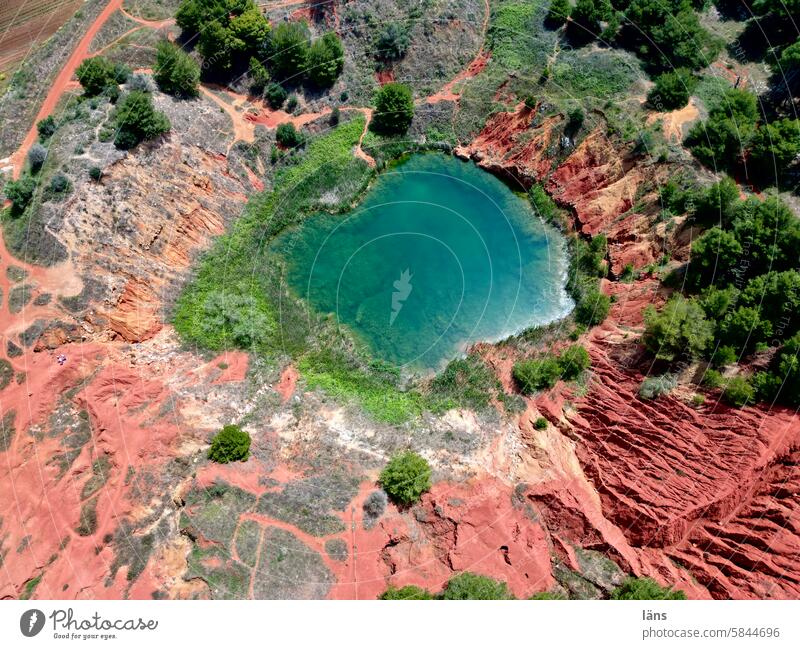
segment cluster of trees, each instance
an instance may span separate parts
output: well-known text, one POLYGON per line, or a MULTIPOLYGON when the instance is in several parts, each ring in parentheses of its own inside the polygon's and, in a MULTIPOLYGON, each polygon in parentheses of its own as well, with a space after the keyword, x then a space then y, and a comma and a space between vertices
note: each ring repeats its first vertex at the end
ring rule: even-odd
MULTIPOLYGON (((773 347, 779 348, 768 370, 749 379, 742 377, 722 385, 726 399, 737 406, 757 398, 768 400, 778 399, 792 405, 800 405, 800 370, 797 353, 800 342, 800 273, 797 269, 797 251, 800 247, 800 221, 778 197, 740 199, 735 182, 726 178, 704 190, 695 189, 681 190, 669 185, 661 193, 667 209, 688 211, 696 223, 704 225, 715 224, 694 241, 690 260, 681 277, 672 277, 672 281, 681 281, 689 296, 675 294, 660 311, 649 305, 644 312, 646 329, 642 342, 656 357, 669 363, 679 359, 706 358, 716 367, 732 364, 754 352, 773 347)), ((720 383, 713 372, 710 381, 720 383)))
POLYGON ((170 130, 171 126, 169 121, 165 114, 156 110, 153 104, 151 94, 143 91, 135 90, 126 94, 117 106, 114 116, 114 122, 116 129, 114 144, 121 149, 129 149, 146 140, 152 139, 170 130))
POLYGON ((747 91, 736 89, 729 89, 718 104, 710 112, 707 120, 694 125, 688 135, 685 143, 702 163, 714 169, 733 170, 744 166, 749 177, 761 184, 779 184, 786 179, 791 166, 800 153, 800 120, 781 118, 768 123, 762 119, 756 97, 747 91))
POLYGON ((569 21, 567 36, 574 42, 582 44, 598 38, 606 42, 616 44, 634 51, 654 73, 677 68, 698 70, 710 64, 718 55, 723 45, 721 40, 711 35, 700 23, 696 10, 703 5, 701 0, 605 0, 577 0, 572 8, 567 0, 552 0, 546 19, 548 25, 558 27, 569 21))
POLYGON ((118 63, 114 63, 102 56, 96 56, 83 60, 76 70, 77 78, 84 90, 84 95, 88 97, 102 95, 108 96, 113 103, 119 97, 119 84, 126 83, 130 77, 132 71, 126 66, 118 63))
POLYGON ((154 77, 161 91, 182 98, 196 97, 199 92, 200 68, 196 61, 180 48, 166 40, 159 43, 157 49, 156 62, 154 77))
MULTIPOLYGON (((515 599, 506 583, 481 575, 469 572, 463 572, 449 580, 446 586, 440 593, 436 594, 417 586, 410 585, 399 588, 390 586, 378 599, 387 600, 506 600, 515 599)), ((617 600, 687 600, 684 591, 661 586, 651 578, 627 577, 624 582, 610 593, 610 599, 617 600)), ((556 593, 544 592, 532 595, 530 600, 564 599, 564 596, 556 593)))
MULTIPOLYGON (((203 67, 211 73, 224 78, 249 72, 253 92, 264 92, 273 84, 297 85, 306 82, 317 88, 327 88, 333 85, 341 72, 344 64, 344 51, 340 40, 335 33, 328 33, 313 42, 306 22, 284 22, 272 29, 253 0, 184 0, 176 15, 176 21, 183 31, 184 41, 196 44, 203 61, 203 67)), ((272 101, 276 99, 277 91, 272 87, 272 101)))
POLYGON ((414 113, 414 105, 411 88, 404 84, 392 82, 381 87, 376 96, 374 113, 371 123, 371 127, 374 131, 386 135, 402 134, 407 131, 412 121, 414 113))
POLYGON ((523 394, 531 394, 538 391, 552 388, 560 378, 567 381, 577 379, 590 365, 590 357, 585 348, 579 345, 572 345, 566 349, 559 355, 548 354, 538 358, 519 361, 513 365, 512 376, 523 394))

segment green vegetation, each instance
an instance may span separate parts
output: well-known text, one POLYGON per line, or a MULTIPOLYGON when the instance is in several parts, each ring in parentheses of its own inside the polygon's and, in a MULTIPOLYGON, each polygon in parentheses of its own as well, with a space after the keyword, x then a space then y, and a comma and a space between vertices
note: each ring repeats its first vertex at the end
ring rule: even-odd
POLYGON ((409 505, 417 501, 423 493, 429 490, 431 486, 431 470, 427 461, 419 455, 411 451, 406 451, 393 456, 382 471, 378 481, 380 485, 392 500, 400 505, 409 505))
POLYGON ((387 83, 378 91, 375 102, 375 111, 370 127, 377 132, 386 135, 401 134, 406 132, 412 121, 414 112, 414 107, 411 89, 406 85, 399 83, 387 83))
POLYGON ((377 598, 381 600, 430 600, 434 599, 433 594, 426 590, 417 586, 412 585, 408 585, 400 588, 396 588, 391 586, 377 598))
POLYGON ((304 141, 304 137, 295 128, 293 124, 289 123, 283 123, 278 126, 276 132, 276 140, 279 145, 286 148, 293 148, 301 145, 304 141))
POLYGON ((117 107, 114 118, 117 131, 114 143, 120 149, 130 149, 143 141, 151 139, 169 131, 171 126, 166 116, 154 108, 151 96, 147 93, 140 91, 132 91, 126 95, 117 107))
POLYGON ((285 22, 278 25, 274 30, 271 36, 272 57, 269 62, 273 76, 283 81, 288 80, 299 82, 306 69, 311 39, 308 27, 304 22, 285 22))
POLYGON ((534 424, 534 428, 537 430, 543 430, 547 428, 548 424, 547 420, 543 417, 539 417, 535 420, 534 424))
POLYGON ((670 374, 665 374, 660 376, 647 377, 642 383, 639 390, 639 396, 643 399, 650 400, 658 398, 660 396, 668 394, 677 387, 677 376, 670 374))
POLYGON ((644 310, 645 330, 643 341, 648 350, 659 359, 671 361, 685 353, 689 358, 696 357, 703 353, 713 338, 714 331, 713 324, 707 320, 701 306, 692 300, 688 300, 680 295, 674 295, 666 304, 660 312, 650 305, 644 310))
POLYGON ((621 586, 617 587, 611 594, 611 599, 618 600, 685 600, 686 596, 684 592, 680 590, 674 590, 670 587, 662 587, 654 580, 650 578, 642 578, 628 577, 621 586))
POLYGON ((154 77, 160 89, 164 92, 181 98, 198 96, 199 90, 200 69, 198 64, 181 49, 169 41, 164 40, 160 42, 157 48, 156 66, 154 77))
POLYGON ((47 141, 56 131, 57 125, 53 116, 49 115, 37 123, 37 130, 40 141, 43 142, 47 141))
POLYGON ((237 426, 233 425, 226 425, 213 438, 208 455, 209 459, 218 463, 228 463, 234 461, 245 461, 249 456, 249 452, 251 441, 250 435, 237 426))
POLYGON ((23 173, 17 181, 12 180, 7 182, 4 187, 3 191, 7 199, 11 201, 11 211, 12 215, 18 215, 22 213, 28 205, 32 199, 37 186, 36 180, 31 176, 23 173))
POLYGON ((569 0, 552 0, 545 19, 546 24, 551 27, 556 28, 566 23, 572 9, 569 0))
POLYGON ((103 56, 95 56, 82 61, 76 71, 77 78, 84 90, 86 96, 93 96, 118 91, 117 85, 126 81, 130 74, 130 70, 124 66, 115 64, 103 56))
POLYGON ((512 375, 520 390, 525 394, 531 394, 535 392, 552 388, 560 378, 567 381, 577 379, 590 365, 589 353, 581 345, 572 345, 557 356, 548 354, 539 358, 519 361, 513 365, 512 375))
POLYGON ((37 142, 32 145, 28 152, 27 156, 30 167, 33 172, 40 170, 47 157, 47 149, 37 142))
POLYGON ((655 85, 648 94, 648 103, 656 110, 660 112, 669 111, 683 108, 688 103, 690 95, 696 84, 696 78, 691 71, 683 68, 660 74, 655 80, 655 85))
POLYGON ((307 71, 309 81, 319 88, 328 88, 333 85, 343 70, 344 62, 344 49, 338 36, 334 32, 330 32, 313 42, 308 52, 307 71))
POLYGON ((408 30, 404 24, 395 21, 387 24, 380 33, 375 43, 376 57, 383 60, 390 61, 401 59, 405 54, 408 49, 410 42, 408 30))
POLYGON ((450 579, 440 597, 444 600, 509 600, 514 598, 505 582, 497 581, 488 577, 468 572, 464 572, 450 579))

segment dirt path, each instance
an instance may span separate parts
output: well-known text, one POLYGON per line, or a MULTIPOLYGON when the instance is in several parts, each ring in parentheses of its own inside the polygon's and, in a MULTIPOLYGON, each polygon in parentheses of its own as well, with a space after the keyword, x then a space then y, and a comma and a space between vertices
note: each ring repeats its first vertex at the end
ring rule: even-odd
POLYGON ((100 29, 116 10, 121 9, 123 0, 109 0, 107 5, 90 26, 64 65, 54 81, 37 114, 35 120, 18 150, 10 156, 10 161, 13 168, 12 173, 15 180, 20 175, 28 149, 38 138, 36 123, 52 113, 70 82, 78 66, 89 55, 91 43, 100 29))

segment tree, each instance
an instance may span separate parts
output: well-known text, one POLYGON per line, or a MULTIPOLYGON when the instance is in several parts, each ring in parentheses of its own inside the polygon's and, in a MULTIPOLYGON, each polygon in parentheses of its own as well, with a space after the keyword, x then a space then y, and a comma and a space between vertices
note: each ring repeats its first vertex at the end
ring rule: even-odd
POLYGON ((705 191, 696 192, 693 197, 694 209, 692 214, 694 221, 704 225, 718 223, 727 228, 732 220, 735 206, 739 203, 739 188, 730 177, 726 176, 718 182, 713 184, 705 191))
POLYGON ((685 142, 695 156, 704 164, 713 168, 731 168, 741 159, 755 131, 759 114, 755 96, 746 91, 738 89, 729 89, 723 96, 721 101, 710 111, 708 120, 694 125, 690 130, 685 142))
POLYGON ((117 84, 116 77, 116 70, 114 64, 104 57, 100 56, 97 56, 83 60, 76 70, 76 75, 87 96, 95 96, 103 93, 109 86, 117 84))
POLYGON ((329 32, 312 44, 308 53, 307 73, 310 81, 319 88, 327 88, 333 85, 342 71, 344 64, 344 49, 338 36, 334 32, 329 32))
POLYGON ((559 27, 565 24, 570 14, 572 8, 568 0, 552 0, 548 11, 545 18, 545 22, 548 27, 555 28, 559 27))
POLYGON ((736 376, 726 380, 722 394, 723 399, 732 406, 740 408, 748 403, 752 403, 755 397, 755 389, 746 378, 740 376, 736 376))
POLYGON ((117 130, 115 144, 118 148, 127 149, 132 148, 142 141, 151 139, 170 130, 171 126, 166 116, 154 108, 150 94, 140 91, 132 91, 125 96, 116 109, 115 119, 117 130))
POLYGON ((385 60, 398 60, 404 56, 409 46, 410 42, 408 31, 404 25, 398 22, 390 22, 379 35, 375 42, 376 54, 377 58, 385 60))
POLYGON ((423 493, 429 490, 431 486, 431 470, 427 461, 419 455, 411 451, 406 451, 395 455, 391 458, 381 473, 378 481, 380 485, 392 500, 401 505, 409 505, 417 501, 423 493))
POLYGON ((446 600, 509 600, 514 598, 505 582, 500 582, 485 576, 468 572, 464 572, 451 578, 441 595, 441 599, 446 600))
POLYGON ((48 152, 46 148, 37 142, 32 145, 27 154, 28 160, 32 171, 37 171, 41 168, 47 157, 48 152))
POLYGON ((749 353, 760 343, 767 342, 772 334, 772 326, 770 322, 761 318, 759 310, 753 307, 741 306, 727 317, 720 325, 720 336, 725 345, 732 347, 740 353, 749 353))
POLYGON ((272 53, 271 64, 273 76, 283 81, 293 80, 298 83, 305 74, 307 65, 310 42, 310 33, 306 22, 283 22, 273 29, 271 35, 271 49, 272 53))
POLYGON ((270 26, 266 18, 254 3, 248 3, 248 8, 239 15, 233 17, 230 23, 230 30, 233 35, 242 46, 237 53, 242 56, 252 56, 264 50, 267 45, 270 34, 270 26))
POLYGON ((304 142, 304 137, 295 128, 293 124, 289 123, 283 123, 278 126, 276 132, 276 140, 279 145, 288 148, 296 147, 304 142))
POLYGON ((688 300, 680 295, 674 295, 659 312, 651 304, 644 309, 645 331, 643 341, 647 349, 659 359, 672 361, 684 352, 690 357, 700 356, 705 350, 713 337, 714 325, 707 320, 701 306, 694 300, 688 300))
POLYGON ((264 93, 264 98, 271 108, 276 110, 282 107, 287 97, 287 92, 281 85, 275 82, 271 82, 266 87, 264 93))
POLYGON ((787 170, 800 153, 800 121, 792 119, 779 119, 769 124, 761 126, 755 133, 751 141, 748 159, 748 171, 749 175, 766 183, 775 184, 780 184, 786 176, 787 170))
POLYGON ((718 227, 713 227, 694 241, 691 247, 691 256, 687 276, 687 283, 697 289, 713 282, 727 284, 732 278, 733 269, 740 260, 743 252, 742 247, 734 234, 718 227))
POLYGON ((248 72, 251 82, 250 88, 253 93, 259 94, 263 92, 270 81, 270 76, 268 71, 264 65, 255 57, 250 57, 248 72))
POLYGON ((57 127, 55 120, 51 114, 37 123, 37 130, 40 141, 44 142, 50 138, 54 134, 57 127))
POLYGON ((218 463, 228 463, 234 461, 244 461, 248 459, 251 440, 250 435, 245 431, 235 425, 225 425, 213 438, 208 455, 209 459, 218 463))
POLYGON ((683 600, 688 599, 682 590, 675 590, 671 587, 662 587, 654 580, 650 578, 646 578, 627 577, 621 585, 612 591, 610 598, 616 600, 683 600))
POLYGON ((204 60, 204 64, 218 73, 227 74, 233 67, 234 53, 245 49, 245 43, 234 36, 232 31, 221 22, 212 22, 205 26, 200 35, 197 48, 204 60))
POLYGON ((571 38, 581 43, 590 41, 598 37, 601 31, 600 22, 609 18, 613 12, 610 0, 578 0, 570 13, 571 21, 569 28, 571 38))
POLYGON ((377 93, 375 110, 371 124, 371 128, 377 132, 388 135, 405 133, 410 125, 414 115, 414 107, 411 89, 406 85, 399 83, 386 83, 377 93))
POLYGON ((512 371, 512 375, 520 390, 524 394, 532 394, 538 391, 552 388, 563 374, 561 365, 556 357, 548 355, 537 359, 531 359, 520 361, 514 364, 512 371))
POLYGON ((431 600, 434 598, 433 594, 426 590, 417 586, 409 585, 399 588, 391 586, 377 598, 381 600, 431 600))
POLYGON ((660 112, 669 111, 683 108, 688 103, 689 97, 696 84, 696 79, 689 69, 681 68, 674 71, 662 73, 655 80, 655 85, 648 94, 648 103, 656 110, 660 112))
POLYGON ((165 40, 159 43, 157 48, 156 67, 154 76, 159 88, 164 92, 181 98, 198 96, 199 91, 200 67, 187 53, 169 41, 165 40))
POLYGON ((17 181, 12 180, 7 182, 3 190, 7 199, 11 201, 12 205, 11 210, 13 215, 20 214, 25 209, 32 199, 37 185, 36 180, 29 175, 23 174, 17 181))
POLYGON ((559 360, 562 378, 567 381, 576 379, 582 373, 590 366, 590 358, 586 349, 582 346, 576 344, 569 347, 560 354, 559 360))
POLYGON ((779 272, 774 271, 755 277, 746 285, 741 294, 741 305, 755 308, 760 316, 771 324, 773 331, 782 338, 791 336, 800 326, 800 272, 793 270, 779 272))
POLYGON ((800 221, 783 201, 773 195, 762 201, 754 197, 739 203, 735 212, 732 225, 733 231, 738 241, 747 243, 747 271, 750 276, 755 276, 772 270, 779 271, 796 268, 797 260, 797 252, 800 248, 800 221))

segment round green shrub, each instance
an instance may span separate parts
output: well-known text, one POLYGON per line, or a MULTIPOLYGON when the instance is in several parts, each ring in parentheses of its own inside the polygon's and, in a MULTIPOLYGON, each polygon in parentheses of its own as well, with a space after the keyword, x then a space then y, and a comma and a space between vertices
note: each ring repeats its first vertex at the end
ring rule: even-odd
POLYGON ((543 417, 539 417, 535 420, 534 424, 534 428, 537 430, 543 430, 547 428, 548 424, 547 420, 543 417))
POLYGON ((442 593, 441 598, 445 600, 507 600, 514 599, 505 582, 496 581, 488 577, 468 572, 464 572, 451 579, 442 593))
POLYGON ((393 456, 380 474, 379 483, 384 490, 392 500, 401 505, 407 505, 417 501, 424 492, 431 488, 431 470, 427 461, 419 455, 411 451, 406 451, 393 456))
POLYGON ((216 434, 212 441, 208 456, 213 461, 219 463, 228 463, 232 461, 245 461, 249 456, 249 452, 251 441, 250 435, 245 431, 235 425, 225 425, 220 432, 216 434))
POLYGON ((431 600, 434 598, 432 593, 420 587, 412 585, 408 585, 400 588, 396 588, 391 586, 383 593, 379 597, 380 600, 431 600))
POLYGON ((662 587, 654 580, 650 578, 643 578, 627 577, 624 582, 611 593, 611 599, 618 600, 684 600, 688 598, 682 590, 675 590, 670 587, 662 587))

